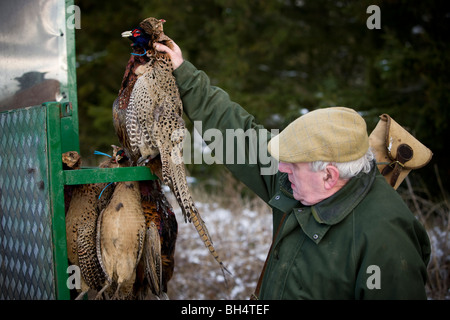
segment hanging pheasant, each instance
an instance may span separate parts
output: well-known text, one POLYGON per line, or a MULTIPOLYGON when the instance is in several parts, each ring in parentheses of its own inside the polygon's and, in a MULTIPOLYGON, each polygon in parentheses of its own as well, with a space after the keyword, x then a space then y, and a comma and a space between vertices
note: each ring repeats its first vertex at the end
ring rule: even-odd
MULTIPOLYGON (((81 292, 76 299, 80 299, 88 292, 89 288, 96 290, 100 290, 104 281, 104 276, 97 258, 96 245, 96 225, 98 216, 99 196, 102 190, 106 187, 106 183, 77 185, 72 188, 70 194, 66 194, 70 199, 66 216, 66 236, 68 251, 68 257, 70 264, 79 266, 81 274, 81 292)), ((67 170, 75 170, 80 169, 81 163, 81 158, 77 152, 73 151, 69 151, 62 155, 63 167, 67 170)), ((102 162, 99 166, 101 168, 107 168, 113 166, 113 161, 109 159, 102 162)))
POLYGON ((133 51, 127 64, 121 85, 118 95, 113 104, 113 123, 116 133, 121 144, 129 159, 134 163, 139 159, 129 152, 131 148, 126 128, 125 119, 131 93, 137 79, 141 74, 137 71, 139 67, 149 62, 149 58, 146 55, 150 38, 142 29, 139 28, 132 31, 123 32, 121 36, 126 37, 132 40, 132 47, 133 51))
MULTIPOLYGON (((177 222, 172 208, 162 191, 160 182, 157 180, 139 182, 141 207, 145 218, 146 231, 143 246, 142 257, 137 266, 134 298, 146 298, 149 291, 159 299, 168 299, 167 290, 167 284, 173 275, 175 246, 177 234, 177 222)), ((124 167, 128 162, 128 158, 123 150, 113 145, 116 161, 124 167)))
MULTIPOLYGON (((174 194, 186 220, 192 222, 205 245, 220 265, 223 272, 228 271, 220 260, 209 235, 206 227, 195 205, 187 185, 185 168, 182 156, 182 144, 185 130, 185 126, 182 116, 182 103, 175 80, 172 74, 173 69, 170 58, 167 54, 156 52, 153 47, 153 43, 160 42, 170 47, 172 46, 171 39, 164 34, 163 29, 164 20, 159 20, 155 18, 148 18, 140 23, 140 29, 150 36, 150 40, 145 50, 149 61, 136 67, 135 72, 136 79, 126 108, 126 135, 128 139, 123 145, 129 147, 130 158, 140 165, 146 165, 154 163, 155 159, 161 159, 156 162, 161 164, 160 174, 164 183, 168 185, 174 194)), ((123 131, 123 124, 119 130, 123 131)), ((154 173, 159 174, 158 170, 154 173)))
MULTIPOLYGON (((133 294, 133 290, 136 277, 136 268, 141 258, 144 246, 145 234, 145 220, 142 209, 140 192, 138 181, 117 182, 108 205, 100 214, 97 223, 97 254, 99 262, 104 273, 106 280, 104 285, 98 293, 97 298, 101 297, 104 291, 110 288, 114 288, 114 299, 127 299, 134 298, 133 294)), ((126 161, 122 162, 122 156, 115 149, 114 156, 116 162, 123 166, 127 166, 126 161)))
MULTIPOLYGON (((146 297, 149 290, 159 298, 167 298, 167 283, 172 278, 174 266, 174 257, 178 228, 176 217, 161 188, 161 184, 159 180, 139 181, 142 206, 146 220, 147 234, 143 257, 138 265, 135 292, 136 297, 141 298, 146 297), (150 274, 148 270, 155 270, 149 263, 158 264, 155 257, 148 257, 146 248, 154 247, 158 248, 158 244, 152 243, 148 240, 155 237, 155 229, 151 224, 154 223, 159 234, 160 252, 160 260, 162 265, 157 272, 150 274), (149 276, 160 279, 160 283, 154 284, 149 280, 149 276)), ((141 75, 139 67, 147 63, 149 59, 146 54, 150 38, 141 27, 131 31, 122 33, 122 37, 129 37, 132 41, 132 54, 127 64, 119 93, 113 105, 113 122, 117 136, 123 149, 132 162, 136 163, 139 156, 130 152, 131 149, 127 132, 125 118, 131 92, 137 79, 141 75)), ((160 156, 149 161, 146 165, 162 180, 160 156)))
POLYGON ((165 197, 159 181, 155 179, 154 183, 140 183, 141 193, 141 202, 146 222, 146 238, 143 255, 138 271, 137 278, 137 291, 136 296, 146 296, 148 290, 159 299, 167 299, 167 287, 168 281, 172 278, 174 266, 174 257, 177 234, 177 223, 173 209, 165 197))

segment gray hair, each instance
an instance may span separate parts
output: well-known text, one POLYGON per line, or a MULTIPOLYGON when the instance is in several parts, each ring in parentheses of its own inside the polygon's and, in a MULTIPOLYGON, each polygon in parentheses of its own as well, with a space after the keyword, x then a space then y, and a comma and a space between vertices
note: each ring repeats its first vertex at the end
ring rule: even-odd
POLYGON ((347 162, 338 163, 334 162, 315 161, 310 163, 310 167, 312 171, 316 172, 320 171, 324 171, 328 165, 333 165, 338 169, 340 178, 345 179, 349 179, 355 176, 361 172, 365 173, 369 173, 371 171, 375 157, 375 156, 370 146, 365 155, 359 159, 347 162))

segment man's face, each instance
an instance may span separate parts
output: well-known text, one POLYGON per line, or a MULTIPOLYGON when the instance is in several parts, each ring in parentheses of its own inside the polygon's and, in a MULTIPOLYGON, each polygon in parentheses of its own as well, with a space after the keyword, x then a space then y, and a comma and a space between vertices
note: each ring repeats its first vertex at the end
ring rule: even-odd
POLYGON ((288 163, 279 161, 279 171, 282 172, 287 173, 293 192, 294 198, 303 204, 308 206, 313 205, 328 197, 325 195, 324 180, 326 179, 326 175, 323 171, 315 172, 311 171, 309 163, 288 163))

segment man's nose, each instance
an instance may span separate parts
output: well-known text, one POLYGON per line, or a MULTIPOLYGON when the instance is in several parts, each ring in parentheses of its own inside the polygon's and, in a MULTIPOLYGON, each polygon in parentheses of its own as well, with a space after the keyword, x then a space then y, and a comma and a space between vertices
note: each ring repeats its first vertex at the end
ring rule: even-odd
POLYGON ((282 162, 280 161, 278 165, 278 168, 280 172, 289 173, 287 174, 292 173, 290 169, 290 167, 288 163, 282 162))

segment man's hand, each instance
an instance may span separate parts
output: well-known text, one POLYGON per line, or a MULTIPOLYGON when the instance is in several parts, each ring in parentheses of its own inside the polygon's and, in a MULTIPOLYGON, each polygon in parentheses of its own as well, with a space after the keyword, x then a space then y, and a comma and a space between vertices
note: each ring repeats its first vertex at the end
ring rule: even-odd
POLYGON ((166 53, 170 56, 174 70, 178 68, 183 62, 184 61, 181 50, 177 44, 172 40, 173 48, 173 50, 166 46, 160 43, 154 43, 154 49, 160 52, 166 53))

